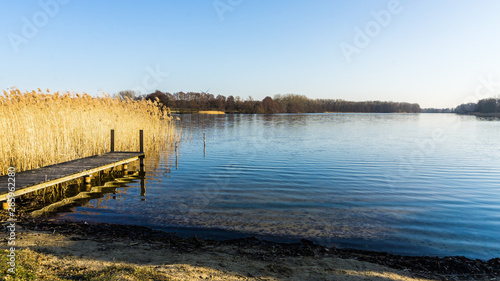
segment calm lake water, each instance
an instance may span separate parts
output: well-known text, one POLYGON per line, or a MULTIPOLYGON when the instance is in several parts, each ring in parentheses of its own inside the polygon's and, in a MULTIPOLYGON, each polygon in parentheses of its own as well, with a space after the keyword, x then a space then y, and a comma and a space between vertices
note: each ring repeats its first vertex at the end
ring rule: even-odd
POLYGON ((464 255, 471 258, 487 259, 500 256, 500 121, 481 120, 475 117, 450 114, 285 114, 279 115, 182 115, 183 141, 179 144, 177 156, 163 154, 157 159, 146 159, 146 193, 141 197, 140 182, 132 182, 117 190, 117 194, 96 200, 60 216, 69 219, 135 224, 190 235, 194 233, 200 237, 222 238, 251 236, 282 241, 295 241, 306 238, 321 244, 413 255, 464 255), (206 148, 204 152, 203 133, 206 133, 206 148))

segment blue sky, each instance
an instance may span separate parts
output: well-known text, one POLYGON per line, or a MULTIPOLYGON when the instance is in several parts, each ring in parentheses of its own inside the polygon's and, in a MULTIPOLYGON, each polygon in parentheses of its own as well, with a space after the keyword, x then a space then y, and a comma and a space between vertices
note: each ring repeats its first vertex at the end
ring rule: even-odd
POLYGON ((500 16, 500 2, 495 0, 473 1, 390 0, 314 1, 271 0, 110 1, 43 0, 39 1, 2 1, 0 7, 4 12, 0 20, 0 62, 0 88, 5 89, 15 86, 22 90, 43 89, 84 92, 94 95, 104 92, 112 94, 122 90, 133 89, 148 93, 157 89, 170 92, 207 90, 211 93, 260 99, 277 94, 295 93, 314 98, 327 98, 351 100, 384 100, 417 102, 424 107, 453 107, 463 102, 500 94, 500 16))

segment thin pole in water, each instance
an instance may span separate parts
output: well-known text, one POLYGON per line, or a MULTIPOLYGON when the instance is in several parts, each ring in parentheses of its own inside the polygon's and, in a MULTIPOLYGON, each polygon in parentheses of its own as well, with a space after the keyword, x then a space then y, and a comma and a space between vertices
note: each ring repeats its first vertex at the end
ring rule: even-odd
POLYGON ((177 171, 178 165, 178 158, 177 141, 175 141, 175 167, 177 171))

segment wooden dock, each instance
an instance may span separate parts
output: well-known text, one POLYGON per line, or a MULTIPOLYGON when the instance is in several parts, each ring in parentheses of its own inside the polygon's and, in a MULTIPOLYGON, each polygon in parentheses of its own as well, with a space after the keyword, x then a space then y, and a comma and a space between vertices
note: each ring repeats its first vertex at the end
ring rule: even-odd
MULTIPOLYGON (((144 157, 144 152, 112 152, 103 154, 79 159, 43 167, 37 169, 16 173, 15 178, 16 189, 14 193, 16 197, 25 194, 64 182, 82 177, 87 177, 97 172, 132 162, 140 159, 144 157)), ((7 190, 8 175, 0 177, 0 202, 7 201, 8 188, 7 190)))

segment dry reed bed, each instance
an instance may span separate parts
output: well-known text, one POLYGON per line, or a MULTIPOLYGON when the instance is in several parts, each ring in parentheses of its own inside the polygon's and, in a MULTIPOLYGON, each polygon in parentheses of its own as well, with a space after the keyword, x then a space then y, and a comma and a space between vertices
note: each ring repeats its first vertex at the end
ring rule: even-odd
POLYGON ((108 152, 110 148, 110 130, 115 128, 115 151, 139 151, 139 130, 144 130, 144 142, 146 157, 150 156, 161 150, 170 150, 178 137, 169 109, 160 107, 157 102, 145 101, 122 100, 108 96, 100 97, 92 97, 88 94, 52 93, 48 90, 44 93, 41 90, 21 93, 18 89, 4 91, 0 98, 0 166, 0 175, 6 174, 7 168, 13 166, 18 172, 61 162, 108 152))
POLYGON ((210 110, 208 111, 199 111, 198 114, 225 114, 225 112, 223 111, 210 110))

